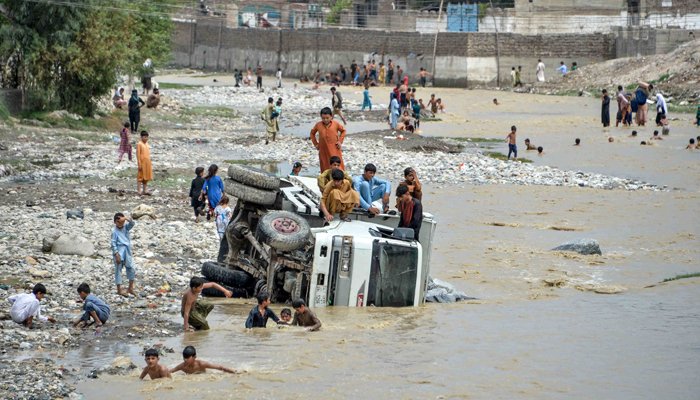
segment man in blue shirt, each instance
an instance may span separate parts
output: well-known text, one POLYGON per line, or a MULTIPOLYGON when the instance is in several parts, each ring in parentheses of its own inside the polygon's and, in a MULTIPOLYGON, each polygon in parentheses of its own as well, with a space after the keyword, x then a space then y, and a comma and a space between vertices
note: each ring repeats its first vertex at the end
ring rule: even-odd
POLYGON ((560 62, 560 66, 557 70, 564 76, 567 74, 568 70, 566 64, 562 61, 560 62))
POLYGON ((365 166, 363 175, 359 176, 353 178, 353 187, 360 195, 360 206, 373 215, 379 214, 381 210, 372 206, 372 202, 376 200, 382 199, 384 213, 388 212, 389 208, 389 201, 391 190, 391 185, 389 181, 377 178, 375 176, 377 170, 374 164, 369 163, 365 166))
POLYGON ((135 270, 133 259, 132 244, 130 238, 130 230, 134 227, 135 223, 132 218, 128 218, 122 213, 116 213, 114 216, 114 222, 115 226, 112 231, 111 242, 111 247, 115 269, 115 282, 118 294, 127 297, 128 293, 136 296, 134 289, 135 270), (125 267, 129 284, 128 289, 125 293, 121 288, 122 282, 121 269, 125 267))

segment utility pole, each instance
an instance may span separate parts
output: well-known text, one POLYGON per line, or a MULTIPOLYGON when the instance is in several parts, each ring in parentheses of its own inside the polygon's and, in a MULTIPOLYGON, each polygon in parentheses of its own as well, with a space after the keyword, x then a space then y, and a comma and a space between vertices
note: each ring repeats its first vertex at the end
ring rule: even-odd
POLYGON ((434 45, 432 57, 432 71, 431 71, 433 78, 433 85, 435 84, 436 68, 436 51, 438 36, 440 28, 440 23, 442 14, 443 4, 444 0, 441 0, 440 3, 435 36, 434 41, 434 45))
POLYGON ((495 34, 496 62, 497 60, 497 87, 500 87, 500 61, 499 42, 498 29, 495 18, 493 5, 492 0, 489 0, 492 16, 494 24, 495 34))

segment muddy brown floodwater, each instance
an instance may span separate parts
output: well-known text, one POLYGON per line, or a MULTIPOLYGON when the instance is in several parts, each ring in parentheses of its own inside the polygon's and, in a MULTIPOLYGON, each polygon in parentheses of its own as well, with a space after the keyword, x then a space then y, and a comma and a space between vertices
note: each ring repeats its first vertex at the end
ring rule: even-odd
MULTIPOLYGON (((574 187, 497 185, 425 188, 424 207, 438 218, 438 240, 433 244, 432 273, 480 300, 454 304, 427 304, 413 309, 333 308, 315 310, 324 325, 320 332, 309 333, 293 328, 246 331, 242 326, 252 303, 239 300, 219 300, 210 320, 213 330, 157 340, 176 350, 160 358, 162 363, 172 367, 181 361, 181 348, 194 344, 199 358, 246 371, 239 375, 215 373, 192 376, 177 375, 171 380, 137 381, 143 362, 138 344, 103 343, 103 348, 71 352, 64 363, 81 366, 81 372, 109 362, 117 355, 128 355, 140 368, 125 376, 102 375, 99 379, 79 382, 78 389, 89 399, 185 399, 189 398, 314 399, 340 398, 401 399, 634 399, 645 398, 698 399, 700 387, 700 278, 684 279, 646 287, 679 274, 699 272, 700 151, 683 151, 687 139, 700 134, 690 123, 691 115, 672 115, 672 134, 650 147, 638 143, 650 137, 653 127, 641 128, 638 139, 628 137, 630 129, 600 128, 598 98, 553 97, 510 93, 419 88, 419 96, 427 99, 432 90, 445 100, 448 113, 440 115, 442 121, 423 124, 422 134, 432 136, 504 138, 512 124, 517 124, 520 154, 538 164, 638 179, 670 188, 660 192, 589 189, 574 187), (554 253, 550 249, 565 241, 586 237, 599 240, 603 256, 554 253), (542 158, 521 148, 525 136, 546 149, 542 158), (575 137, 582 138, 582 147, 572 147, 575 137), (501 106, 490 103, 497 96, 501 106)), ((362 93, 346 89, 343 94, 356 101, 362 93)), ((383 90, 372 88, 374 99, 386 98, 383 90)), ((504 151, 505 144, 495 143, 495 151, 504 151)))

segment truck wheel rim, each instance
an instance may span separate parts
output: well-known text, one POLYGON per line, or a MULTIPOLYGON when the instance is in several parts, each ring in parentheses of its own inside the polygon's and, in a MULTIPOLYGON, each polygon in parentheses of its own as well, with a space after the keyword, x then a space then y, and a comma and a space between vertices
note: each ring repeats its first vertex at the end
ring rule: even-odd
POLYGON ((272 222, 272 226, 275 231, 279 233, 288 234, 296 233, 300 231, 300 226, 294 220, 287 218, 282 217, 280 218, 275 218, 272 222))

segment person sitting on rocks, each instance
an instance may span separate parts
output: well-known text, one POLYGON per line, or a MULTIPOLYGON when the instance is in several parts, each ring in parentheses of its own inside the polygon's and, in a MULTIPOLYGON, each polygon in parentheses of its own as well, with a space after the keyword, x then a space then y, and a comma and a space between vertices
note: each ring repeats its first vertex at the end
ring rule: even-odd
POLYGON ((192 346, 186 346, 183 351, 183 359, 184 361, 169 371, 169 373, 174 373, 178 371, 182 371, 186 374, 194 374, 205 373, 207 369, 214 369, 229 373, 238 373, 234 370, 220 365, 214 364, 201 360, 197 360, 196 349, 192 346))
POLYGON ((47 292, 46 288, 42 283, 38 283, 33 287, 32 294, 24 293, 16 294, 8 297, 8 301, 12 304, 10 310, 10 315, 13 321, 26 327, 31 329, 35 318, 41 321, 48 321, 54 323, 57 321, 52 317, 45 317, 41 315, 40 308, 40 301, 43 299, 47 292))
POLYGON ((123 106, 127 104, 127 102, 124 97, 124 91, 125 91, 124 87, 118 87, 114 94, 112 98, 114 107, 117 108, 122 109, 123 106))
POLYGON ((529 138, 526 138, 524 142, 525 142, 526 150, 537 150, 537 147, 532 144, 529 138))
POLYGON ((391 184, 389 181, 377 178, 375 176, 377 169, 374 164, 369 163, 365 166, 363 175, 359 176, 353 178, 353 183, 354 189, 360 194, 360 203, 361 207, 372 215, 379 214, 381 211, 372 205, 372 201, 382 199, 383 205, 383 212, 388 212, 389 208, 389 199, 391 191, 391 184))
POLYGON ((109 306, 101 299, 91 293, 91 289, 87 283, 82 283, 78 286, 77 291, 84 304, 83 305, 83 314, 78 320, 74 322, 74 326, 83 327, 90 325, 94 323, 97 329, 104 324, 109 318, 111 310, 109 306), (93 322, 89 322, 92 318, 93 322))
POLYGON ((408 110, 404 110, 403 114, 399 119, 399 121, 397 125, 397 129, 401 131, 411 132, 411 134, 415 130, 412 117, 409 114, 408 110))
POLYGON ((232 292, 213 282, 205 282, 203 278, 196 277, 192 277, 189 284, 190 288, 183 293, 181 308, 181 313, 184 323, 184 331, 187 332, 191 330, 210 330, 209 325, 206 319, 208 315, 213 309, 213 305, 199 301, 198 298, 203 289, 208 288, 214 288, 223 293, 228 298, 232 297, 232 292))
POLYGON ((147 374, 153 380, 163 378, 170 378, 171 376, 168 368, 164 366, 159 364, 159 355, 158 350, 151 348, 146 351, 144 357, 147 365, 142 371, 140 375, 139 379, 143 380, 147 374))
POLYGON ((348 214, 357 206, 360 204, 360 195, 352 187, 351 181, 346 179, 346 174, 338 168, 331 170, 331 175, 332 181, 326 184, 322 193, 320 205, 320 209, 325 220, 329 222, 334 219, 333 215, 339 212, 341 220, 349 222, 348 214))
POLYGON ((325 170, 319 175, 317 179, 317 183, 321 193, 323 192, 327 184, 332 181, 331 175, 332 171, 338 169, 344 172, 345 178, 352 186, 352 179, 351 175, 343 171, 341 167, 342 159, 338 156, 331 156, 329 160, 330 162, 330 168, 325 170))
POLYGON ((160 93, 158 88, 154 88, 152 92, 147 98, 146 104, 147 108, 151 108, 156 109, 160 102, 160 93))
POLYGON ((295 311, 293 320, 291 325, 296 326, 307 327, 307 331, 318 331, 322 324, 320 320, 316 317, 315 313, 308 308, 305 303, 303 299, 296 299, 292 301, 292 306, 295 311))

